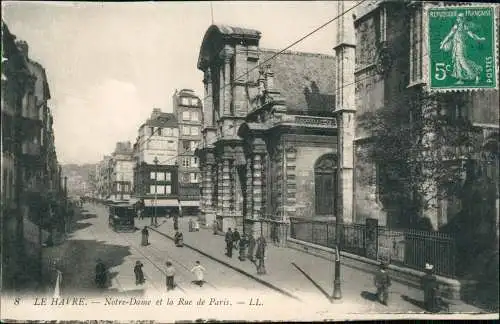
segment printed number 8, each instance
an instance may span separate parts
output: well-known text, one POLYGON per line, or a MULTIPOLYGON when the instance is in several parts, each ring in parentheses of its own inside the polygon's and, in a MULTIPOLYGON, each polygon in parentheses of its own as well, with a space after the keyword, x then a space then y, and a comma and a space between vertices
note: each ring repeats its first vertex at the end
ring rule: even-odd
POLYGON ((445 79, 447 75, 446 71, 450 71, 450 65, 445 65, 445 63, 436 63, 435 68, 435 79, 441 81, 445 79))

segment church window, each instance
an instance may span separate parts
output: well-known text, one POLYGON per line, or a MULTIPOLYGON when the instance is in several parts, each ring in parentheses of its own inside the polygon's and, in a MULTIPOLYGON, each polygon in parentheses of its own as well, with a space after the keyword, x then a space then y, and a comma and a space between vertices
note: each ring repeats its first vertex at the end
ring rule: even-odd
POLYGON ((327 154, 319 158, 314 166, 315 184, 315 205, 316 215, 335 215, 336 211, 337 201, 337 164, 336 157, 332 154, 327 154))

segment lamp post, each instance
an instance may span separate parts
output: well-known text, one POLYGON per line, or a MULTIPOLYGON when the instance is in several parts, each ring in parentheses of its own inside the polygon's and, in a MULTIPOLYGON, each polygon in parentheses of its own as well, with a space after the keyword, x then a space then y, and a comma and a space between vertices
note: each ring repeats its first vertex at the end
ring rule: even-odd
POLYGON ((332 300, 337 300, 342 298, 341 285, 341 272, 340 274, 341 268, 340 257, 341 237, 342 233, 341 218, 340 211, 337 211, 336 214, 335 230, 336 234, 335 233, 336 248, 334 274, 334 287, 333 291, 332 300))
POLYGON ((155 165, 155 191, 154 206, 153 217, 151 220, 151 224, 152 226, 154 222, 155 227, 156 225, 157 227, 157 218, 156 220, 157 214, 157 191, 157 169, 159 161, 157 157, 155 155, 154 161, 153 161, 155 165))

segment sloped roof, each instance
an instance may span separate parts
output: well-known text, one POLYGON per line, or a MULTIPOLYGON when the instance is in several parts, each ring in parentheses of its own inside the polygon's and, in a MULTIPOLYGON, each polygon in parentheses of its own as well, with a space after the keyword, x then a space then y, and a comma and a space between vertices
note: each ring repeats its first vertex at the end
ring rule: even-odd
POLYGON ((160 127, 177 127, 178 125, 177 119, 175 115, 172 113, 168 113, 160 112, 156 118, 151 118, 147 119, 145 123, 140 127, 142 128, 143 126, 160 127))
POLYGON ((263 62, 269 59, 276 54, 279 50, 264 49, 260 49, 259 63, 263 65, 263 69, 267 64, 271 65, 271 71, 274 72, 274 88, 280 90, 282 96, 285 100, 287 105, 287 110, 292 113, 316 115, 329 114, 334 107, 335 77, 335 60, 334 56, 320 54, 290 51, 286 51, 276 56, 268 62, 263 62))

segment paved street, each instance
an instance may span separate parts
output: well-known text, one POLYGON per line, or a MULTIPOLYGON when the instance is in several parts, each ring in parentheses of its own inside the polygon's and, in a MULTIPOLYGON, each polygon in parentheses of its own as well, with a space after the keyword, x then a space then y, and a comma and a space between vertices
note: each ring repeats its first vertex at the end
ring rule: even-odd
POLYGON ((228 289, 256 289, 263 290, 267 294, 278 294, 263 285, 188 248, 176 248, 172 241, 151 231, 150 236, 150 245, 145 247, 140 245, 140 230, 133 233, 116 233, 108 227, 107 209, 103 206, 87 204, 79 221, 74 225, 73 232, 64 244, 51 248, 47 248, 45 255, 46 260, 59 259, 63 273, 63 295, 82 294, 91 295, 99 293, 109 295, 115 293, 128 296, 141 295, 161 295, 166 291, 165 280, 165 261, 172 261, 176 270, 175 282, 179 291, 185 293, 208 294, 215 293, 228 289), (94 273, 95 263, 98 258, 102 259, 109 268, 111 276, 111 286, 106 291, 99 291, 94 288, 94 273), (190 271, 198 259, 207 270, 205 277, 207 283, 202 287, 193 284, 194 276, 190 271), (133 269, 137 259, 143 263, 146 282, 143 286, 136 286, 133 269))
MULTIPOLYGON (((150 229, 150 245, 146 247, 140 246, 140 230, 133 233, 116 233, 108 227, 107 211, 105 206, 86 204, 83 213, 74 226, 73 232, 64 244, 46 250, 47 259, 60 258, 63 271, 63 295, 114 295, 129 296, 162 295, 166 294, 164 269, 166 260, 172 260, 177 272, 175 279, 177 286, 176 293, 212 295, 224 293, 236 294, 242 293, 250 295, 257 291, 259 295, 284 298, 275 288, 291 295, 304 303, 315 307, 316 313, 325 316, 340 311, 344 313, 370 313, 423 312, 419 305, 423 297, 422 291, 394 282, 391 288, 389 306, 381 305, 373 300, 373 279, 371 274, 346 266, 342 266, 342 300, 336 301, 332 304, 328 297, 332 294, 333 266, 329 261, 301 252, 269 244, 266 266, 268 273, 261 276, 257 275, 255 265, 248 261, 243 262, 238 260, 236 250, 231 259, 224 255, 224 236, 214 235, 210 229, 202 229, 198 232, 188 232, 188 217, 180 219, 179 223, 185 239, 186 247, 176 248, 171 238, 174 232, 171 219, 160 219, 160 227, 150 229), (111 277, 111 286, 103 291, 96 290, 93 283, 95 262, 100 257, 110 269, 111 277), (190 270, 198 259, 207 270, 206 277, 207 282, 202 288, 193 284, 194 277, 190 270), (135 286, 133 267, 137 259, 143 263, 146 282, 143 286, 135 286)), ((452 312, 473 312, 478 310, 471 306, 461 303, 451 305, 452 312)), ((137 229, 150 224, 150 219, 136 220, 137 229)), ((284 297, 292 302, 292 298, 284 297)))

